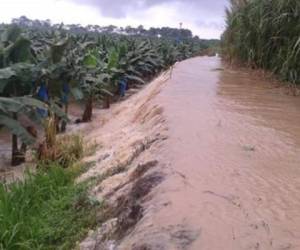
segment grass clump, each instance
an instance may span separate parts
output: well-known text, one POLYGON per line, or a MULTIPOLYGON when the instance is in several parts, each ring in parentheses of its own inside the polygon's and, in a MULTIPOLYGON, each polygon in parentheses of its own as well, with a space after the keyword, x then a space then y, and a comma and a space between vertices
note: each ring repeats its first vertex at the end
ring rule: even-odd
POLYGON ((18 182, 7 185, 0 183, 0 249, 72 249, 77 241, 81 239, 87 232, 92 227, 97 223, 97 215, 96 210, 99 210, 100 204, 89 198, 86 184, 76 184, 74 180, 78 174, 70 169, 64 169, 57 165, 53 165, 46 169, 40 169, 34 174, 27 173, 26 177, 22 182, 18 182))
POLYGON ((56 163, 65 168, 70 167, 84 156, 84 151, 85 153, 84 146, 83 137, 79 134, 69 134, 71 135, 66 135, 58 137, 55 141, 50 148, 43 144, 38 154, 38 159, 39 165, 46 166, 50 164, 56 163))
POLYGON ((83 138, 81 135, 77 134, 71 134, 73 135, 62 136, 62 137, 58 139, 57 144, 58 157, 57 161, 63 166, 70 166, 80 159, 84 156, 84 145, 83 138))

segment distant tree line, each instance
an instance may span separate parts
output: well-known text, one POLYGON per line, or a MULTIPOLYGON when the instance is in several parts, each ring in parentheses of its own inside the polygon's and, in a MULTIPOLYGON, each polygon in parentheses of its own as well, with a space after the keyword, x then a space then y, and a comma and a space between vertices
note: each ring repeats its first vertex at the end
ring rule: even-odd
POLYGON ((191 30, 187 29, 172 28, 168 27, 156 28, 152 27, 146 30, 142 24, 137 27, 133 27, 129 26, 123 27, 119 27, 112 25, 105 26, 95 25, 91 25, 83 26, 79 24, 52 24, 49 19, 45 20, 31 20, 25 16, 21 16, 21 17, 13 19, 12 23, 17 25, 22 28, 27 28, 29 27, 36 30, 56 30, 59 28, 63 28, 71 32, 69 33, 81 35, 79 34, 94 33, 96 34, 101 33, 107 33, 105 34, 116 33, 126 35, 138 36, 151 37, 151 38, 156 37, 167 39, 174 40, 178 42, 185 41, 190 41, 196 43, 201 43, 203 49, 204 48, 215 47, 219 45, 219 39, 200 39, 199 36, 194 36, 191 30))

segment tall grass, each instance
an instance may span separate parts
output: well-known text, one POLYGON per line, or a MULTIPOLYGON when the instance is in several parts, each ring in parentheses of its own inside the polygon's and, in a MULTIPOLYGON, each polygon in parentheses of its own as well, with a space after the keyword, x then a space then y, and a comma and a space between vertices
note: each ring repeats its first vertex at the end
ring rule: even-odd
POLYGON ((83 184, 74 184, 75 173, 72 170, 53 165, 46 170, 41 169, 35 174, 28 174, 24 181, 11 184, 10 185, 0 184, 0 249, 6 250, 19 249, 72 249, 76 241, 80 240, 87 232, 88 229, 96 223, 96 209, 99 209, 99 204, 96 204, 88 198, 87 187, 83 184))
POLYGON ((293 83, 300 83, 300 0, 231 0, 231 7, 226 10, 226 18, 227 26, 222 38, 222 43, 223 53, 226 58, 230 60, 245 63, 249 66, 261 68, 271 71, 277 75, 283 80, 293 83))
POLYGON ((38 153, 38 165, 42 166, 52 165, 54 162, 65 168, 70 167, 81 159, 89 148, 92 146, 88 145, 84 145, 83 137, 79 134, 70 134, 66 135, 62 135, 54 139, 50 147, 47 143, 42 144, 43 148, 40 149, 38 153))

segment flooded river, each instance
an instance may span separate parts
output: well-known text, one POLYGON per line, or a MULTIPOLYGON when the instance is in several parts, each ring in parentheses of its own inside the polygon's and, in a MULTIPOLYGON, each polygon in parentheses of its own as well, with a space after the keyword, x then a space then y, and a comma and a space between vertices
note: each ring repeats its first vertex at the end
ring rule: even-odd
POLYGON ((220 58, 203 57, 187 60, 176 65, 171 78, 158 96, 156 101, 163 107, 167 125, 169 138, 157 154, 160 162, 165 164, 166 180, 154 190, 153 199, 148 202, 147 215, 138 226, 131 239, 136 237, 147 243, 144 249, 178 249, 211 250, 274 249, 283 250, 300 248, 300 98, 285 95, 280 89, 256 76, 252 73, 223 68, 220 58))
MULTIPOLYGON (((97 152, 86 160, 93 163, 92 167, 81 176, 81 180, 94 180, 95 185, 90 194, 101 200, 105 200, 112 209, 107 221, 96 230, 90 233, 80 245, 80 249, 147 250, 287 250, 291 249, 300 250, 300 98, 286 95, 283 88, 279 88, 251 72, 230 69, 224 66, 218 57, 200 57, 177 63, 171 72, 166 72, 136 94, 120 103, 113 104, 111 110, 97 110, 91 123, 83 125, 81 132, 85 135, 85 140, 99 145, 97 152)), ((1 149, 9 150, 6 142, 9 138, 0 136, 1 149)))

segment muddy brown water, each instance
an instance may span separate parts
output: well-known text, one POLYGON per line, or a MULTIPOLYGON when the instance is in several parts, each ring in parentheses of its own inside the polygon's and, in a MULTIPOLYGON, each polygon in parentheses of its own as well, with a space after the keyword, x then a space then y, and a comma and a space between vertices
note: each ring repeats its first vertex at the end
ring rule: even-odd
POLYGON ((288 96, 280 89, 250 72, 238 71, 225 68, 218 57, 193 58, 175 65, 171 78, 158 96, 157 101, 163 107, 168 129, 169 138, 157 154, 158 160, 166 164, 167 179, 154 190, 153 199, 148 202, 147 214, 129 237, 131 242, 145 242, 135 249, 191 249, 198 250, 287 249, 300 249, 300 98, 288 96))
MULTIPOLYGON (((97 111, 93 122, 82 129, 88 140, 93 141, 97 139, 101 146, 94 157, 97 161, 95 168, 91 168, 86 177, 95 176, 107 167, 128 161, 135 156, 135 145, 145 141, 145 137, 156 140, 166 133, 167 139, 153 146, 144 146, 141 154, 130 166, 142 160, 154 160, 158 162, 153 171, 162 172, 163 179, 143 201, 143 215, 124 238, 117 243, 113 242, 108 249, 133 250, 257 250, 277 250, 300 249, 300 98, 286 95, 284 90, 265 80, 251 72, 230 69, 224 66, 218 57, 199 57, 176 64, 168 81, 161 83, 159 79, 146 87, 134 97, 116 105, 112 110, 97 111), (107 154, 109 159, 104 160, 107 154)), ((121 173, 105 180, 100 189, 95 193, 97 197, 109 192, 128 174, 121 173)), ((9 136, 0 132, 0 151, 9 151, 9 136)), ((1 153, 1 164, 6 153, 1 153)), ((76 107, 76 115, 81 114, 76 107)))

